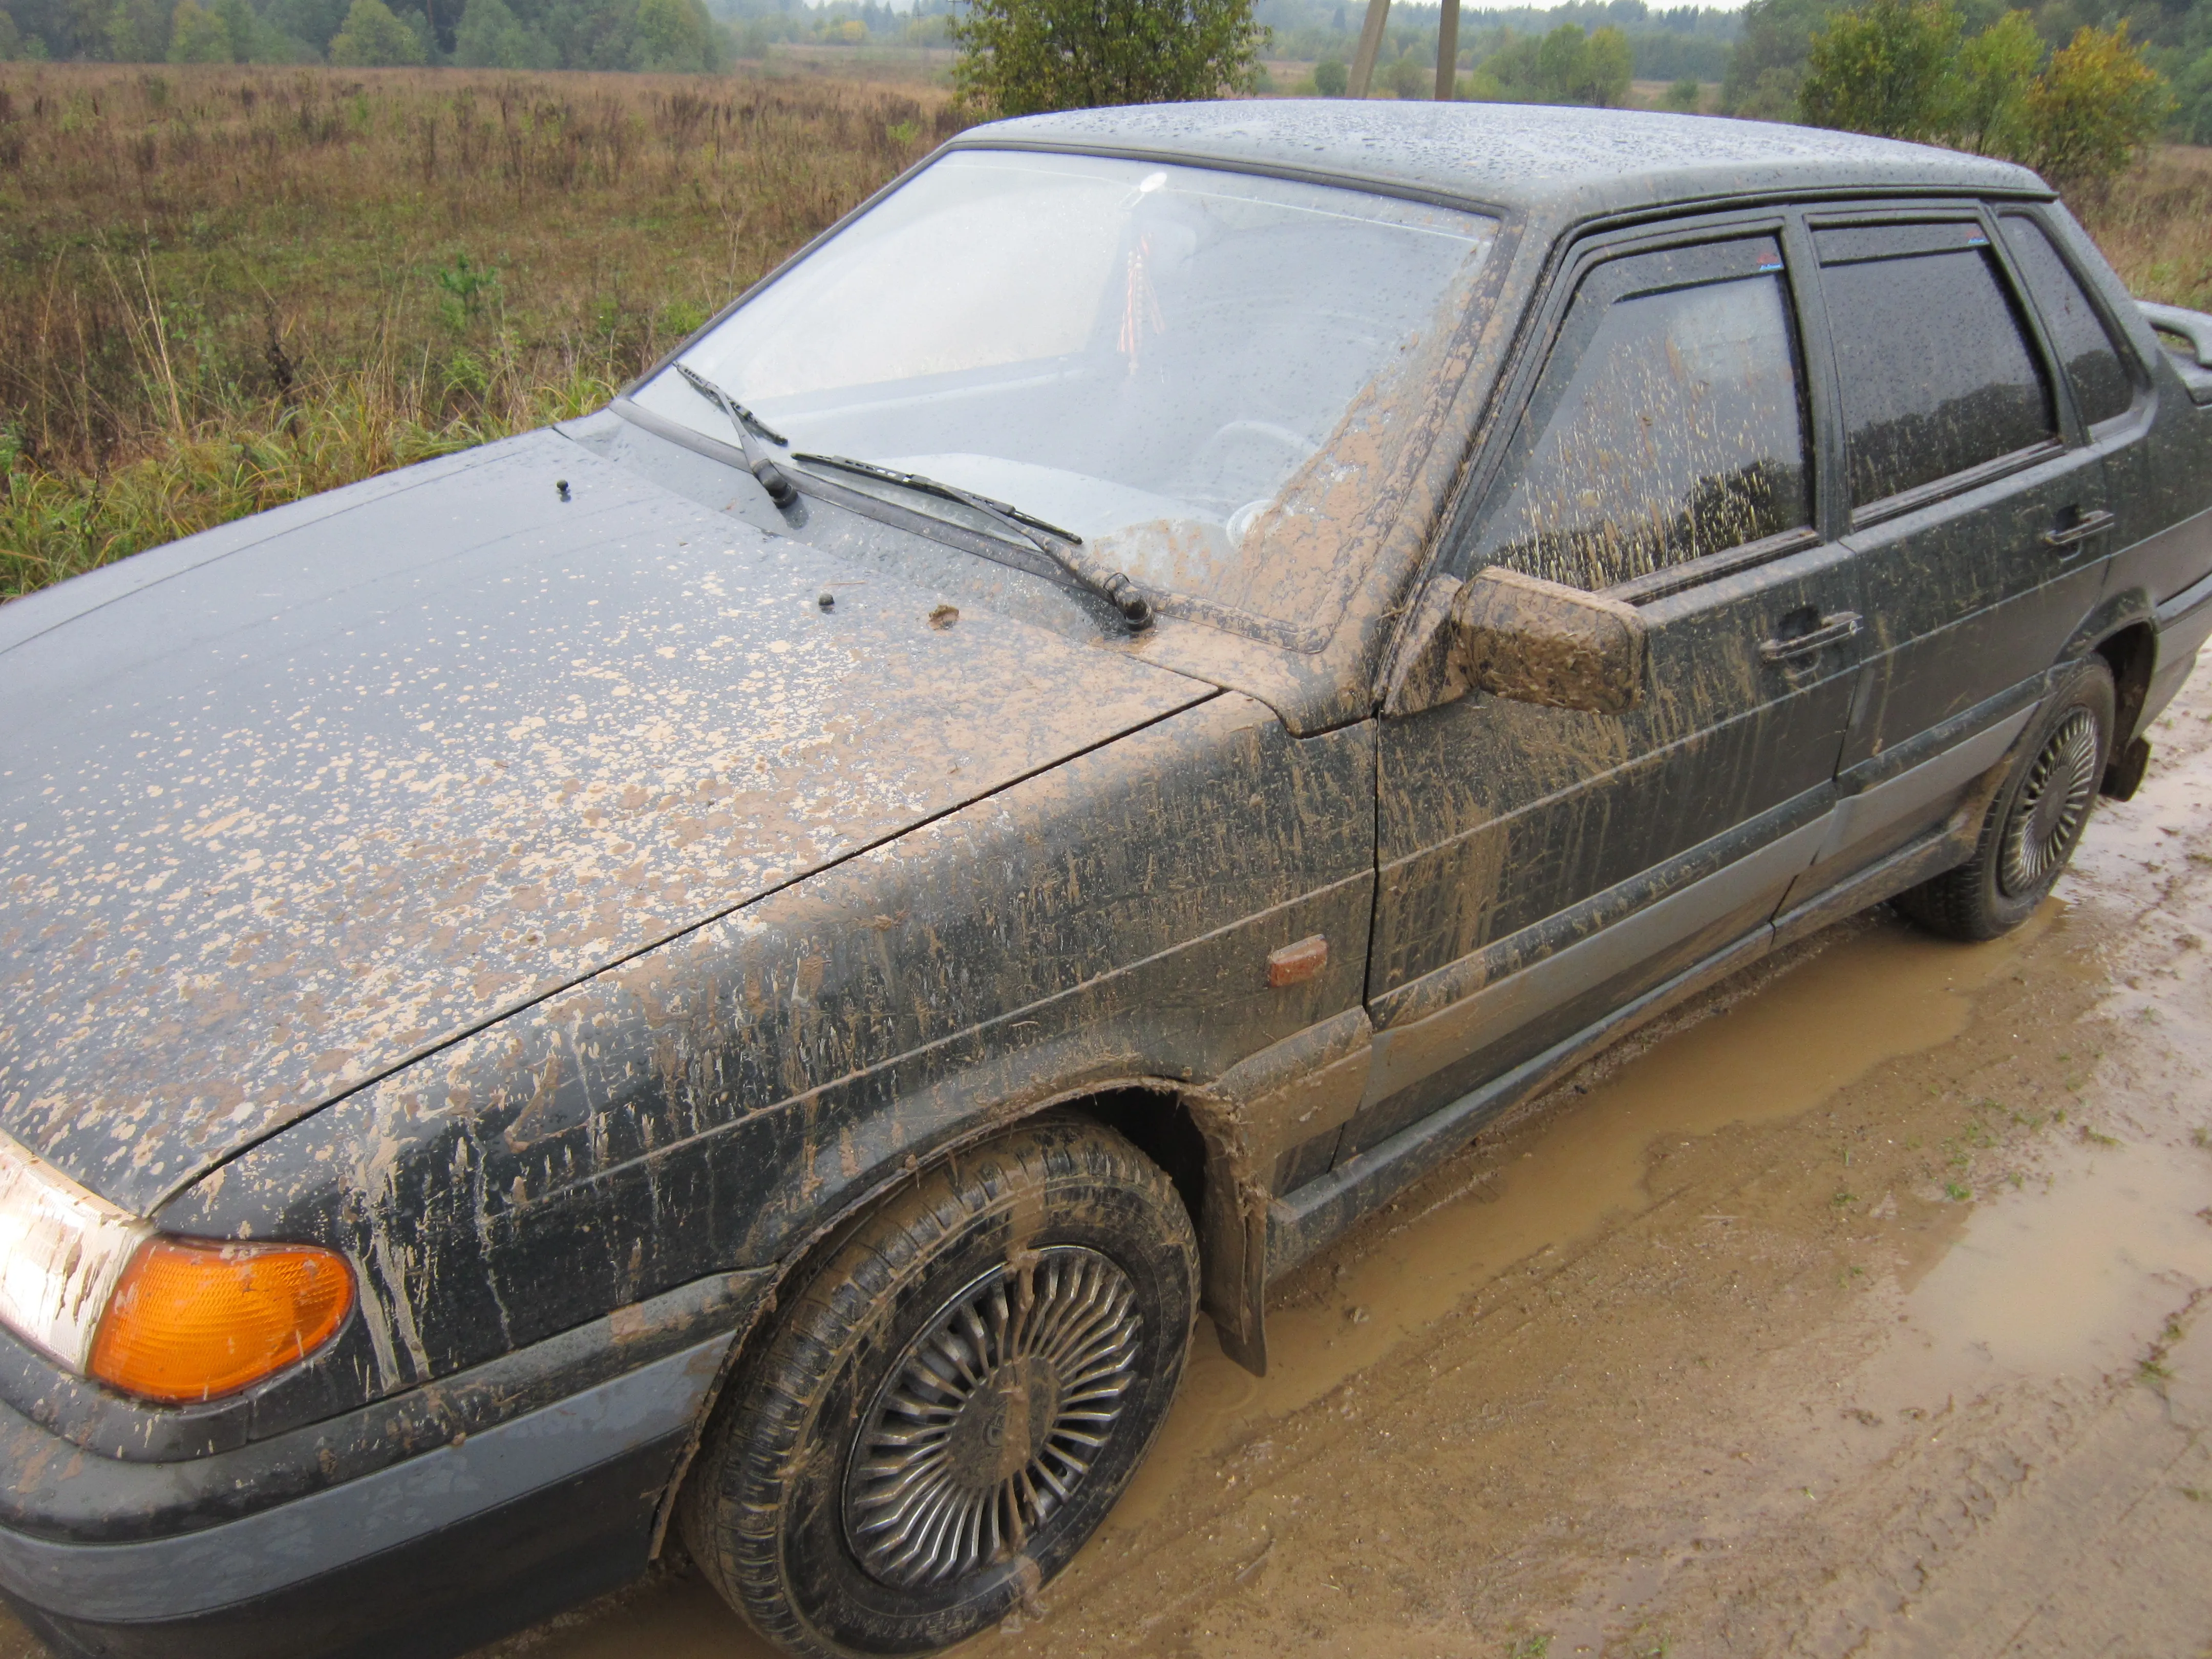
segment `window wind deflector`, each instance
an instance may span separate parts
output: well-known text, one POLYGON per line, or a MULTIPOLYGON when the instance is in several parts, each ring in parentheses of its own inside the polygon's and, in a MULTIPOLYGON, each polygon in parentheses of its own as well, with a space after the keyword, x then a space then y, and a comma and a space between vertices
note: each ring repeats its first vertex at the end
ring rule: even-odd
POLYGON ((1150 627, 1155 616, 1150 601, 1125 573, 1093 570, 1083 552, 1081 537, 1002 502, 930 477, 848 458, 799 452, 791 458, 796 462, 850 472, 962 505, 1013 532, 1040 550, 1085 590, 1111 605, 1133 634, 1150 627))
POLYGON ((701 396, 719 408, 732 424, 748 467, 779 509, 788 506, 797 498, 796 489, 769 457, 756 448, 755 434, 787 447, 789 443, 714 383, 679 362, 675 366, 679 374, 701 396))

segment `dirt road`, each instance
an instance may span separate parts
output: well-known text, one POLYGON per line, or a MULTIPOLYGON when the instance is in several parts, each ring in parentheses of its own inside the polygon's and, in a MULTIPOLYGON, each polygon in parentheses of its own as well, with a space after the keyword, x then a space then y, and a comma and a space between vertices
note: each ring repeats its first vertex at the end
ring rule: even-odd
MULTIPOLYGON (((1885 913, 1859 920, 1715 993, 1537 1103, 1280 1287, 1271 1316, 1275 1369, 1262 1381, 1237 1370, 1203 1331, 1179 1404, 1150 1462, 1100 1535, 1036 1607, 971 1647, 1000 1659, 1073 1656, 1947 1655, 2212 1656, 2212 672, 2159 722, 2153 775, 2135 803, 2102 805, 2059 896, 2015 936, 1977 948, 1926 939, 1885 913)), ((766 1659, 696 1577, 668 1574, 487 1650, 481 1659, 766 1659)))

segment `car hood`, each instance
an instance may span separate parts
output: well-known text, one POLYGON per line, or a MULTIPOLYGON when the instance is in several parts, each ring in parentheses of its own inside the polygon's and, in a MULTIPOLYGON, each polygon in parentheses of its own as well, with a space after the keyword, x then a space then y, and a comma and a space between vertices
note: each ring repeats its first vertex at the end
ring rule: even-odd
POLYGON ((392 475, 175 544, 0 609, 0 1129, 110 1200, 142 1214, 232 1152, 413 1058, 776 887, 1212 693, 1209 685, 994 614, 949 615, 927 592, 682 501, 547 431, 392 475))

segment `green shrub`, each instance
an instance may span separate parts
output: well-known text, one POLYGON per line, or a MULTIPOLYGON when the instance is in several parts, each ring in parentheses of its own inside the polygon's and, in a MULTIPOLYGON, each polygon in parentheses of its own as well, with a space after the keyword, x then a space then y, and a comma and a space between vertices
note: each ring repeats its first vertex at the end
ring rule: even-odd
POLYGON ((1964 19, 1946 0, 1874 0, 1863 9, 1838 11, 1812 39, 1799 100, 1804 119, 1813 125, 1907 140, 1929 140, 1951 130, 1955 69, 1964 19))
POLYGON ((2176 72, 2172 88, 2176 100, 2175 130, 2178 137, 2192 144, 2212 145, 2212 49, 2208 49, 2176 72))
POLYGON ((1984 155, 2018 155, 2027 148, 2029 94, 2043 56, 2044 46, 2027 13, 2014 10, 1965 44, 1959 53, 1953 125, 1957 139, 1966 147, 1984 155))
POLYGON ((2025 116, 2027 153, 2022 158, 2061 187, 2100 182, 2121 173, 2153 140, 2165 120, 2171 101, 2166 84, 2128 40, 2128 23, 2124 19, 2111 31, 2083 27, 2027 91, 2025 116))
POLYGON ((179 0, 173 15, 167 61, 177 64, 228 63, 234 61, 228 31, 222 19, 191 0, 179 0))
POLYGON ((973 0, 964 16, 953 20, 951 31, 962 52, 953 70, 959 100, 969 109, 999 117, 1056 110, 1202 99, 1253 90, 1267 31, 1255 20, 1252 0, 973 0))
POLYGON ((1496 99, 1552 104, 1613 106, 1624 101, 1632 74, 1633 52, 1625 34, 1609 25, 1586 34, 1578 25, 1565 22, 1541 37, 1505 35, 1501 46, 1476 66, 1471 95, 1480 101, 1496 99))
POLYGON ((331 64, 352 67, 393 67, 423 64, 427 57, 419 36, 380 0, 353 0, 340 33, 330 41, 329 55, 331 64))
POLYGON ((2111 30, 2084 27, 2041 68, 2043 45, 2027 13, 2013 10, 1963 41, 1964 17, 1952 0, 1875 0, 1863 8, 1837 10, 1812 38, 1798 100, 1800 117, 1810 124, 1900 138, 1947 143, 2030 165, 2062 188, 2096 185, 2114 177, 2146 150, 2174 106, 2168 87, 2130 39, 2125 19, 2111 30))

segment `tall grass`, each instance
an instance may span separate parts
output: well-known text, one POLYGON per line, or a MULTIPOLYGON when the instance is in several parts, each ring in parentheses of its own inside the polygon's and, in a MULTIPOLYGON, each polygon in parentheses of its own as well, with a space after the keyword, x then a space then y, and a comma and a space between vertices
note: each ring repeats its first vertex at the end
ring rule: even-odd
POLYGON ((2160 148, 2138 167, 2102 193, 2073 205, 2131 291, 2144 298, 2212 312, 2212 148, 2171 146, 2160 148))
POLYGON ((939 93, 924 88, 671 76, 0 65, 0 599, 265 506, 592 407, 757 276, 959 125, 939 93))

